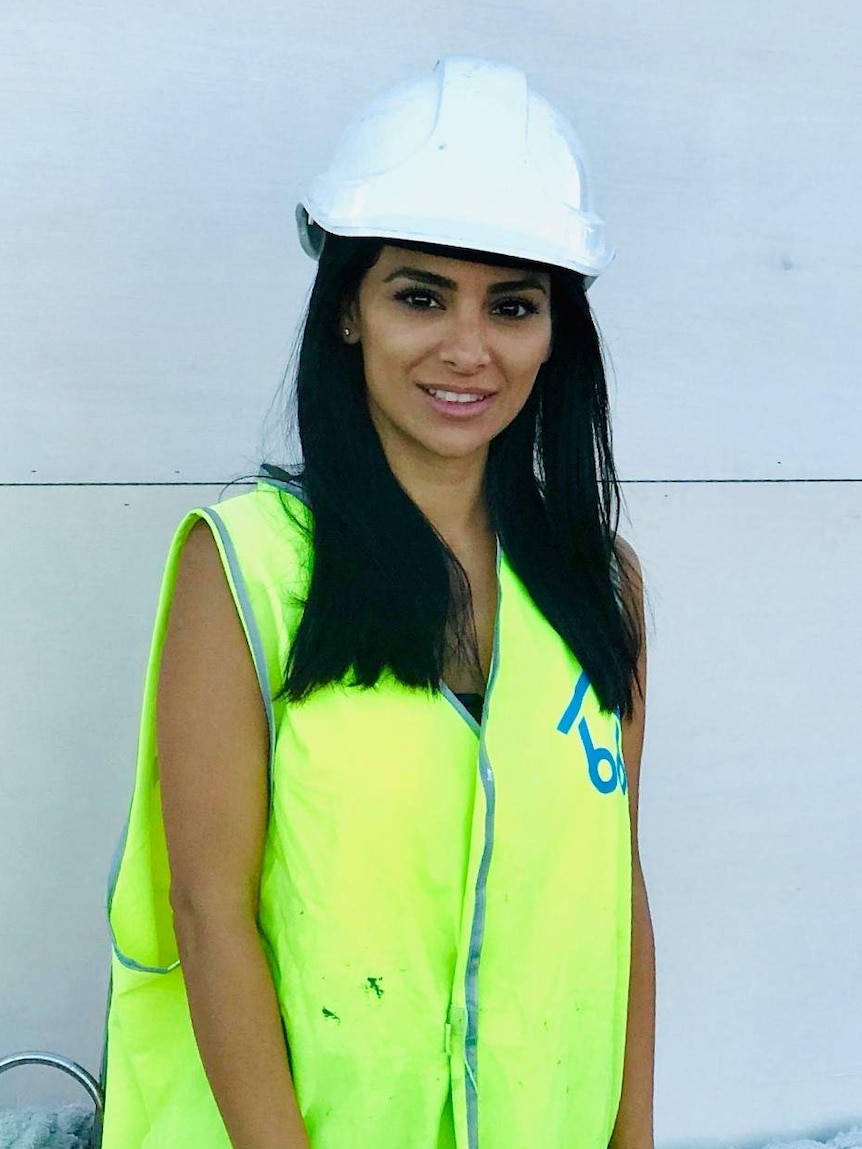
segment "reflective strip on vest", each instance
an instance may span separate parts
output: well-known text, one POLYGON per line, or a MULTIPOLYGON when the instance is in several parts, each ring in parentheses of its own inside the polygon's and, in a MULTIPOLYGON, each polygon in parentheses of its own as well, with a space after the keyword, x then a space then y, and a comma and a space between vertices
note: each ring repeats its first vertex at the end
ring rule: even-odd
POLYGON ((170 879, 159 794, 154 715, 158 668, 179 557, 193 523, 203 519, 213 532, 257 672, 270 728, 270 811, 260 883, 259 926, 281 1009, 297 1098, 314 1149, 607 1149, 621 1093, 630 951, 631 877, 629 810, 618 713, 604 712, 576 659, 536 607, 498 550, 498 601, 492 670, 480 727, 445 686, 436 694, 405 688, 389 674, 371 691, 329 685, 298 706, 276 698, 309 575, 308 512, 293 489, 262 482, 256 490, 191 513, 181 523, 168 556, 147 674, 135 785, 129 817, 110 884, 109 916, 114 947, 106 1055, 106 1103, 103 1149, 231 1149, 194 1041, 168 897, 170 879))

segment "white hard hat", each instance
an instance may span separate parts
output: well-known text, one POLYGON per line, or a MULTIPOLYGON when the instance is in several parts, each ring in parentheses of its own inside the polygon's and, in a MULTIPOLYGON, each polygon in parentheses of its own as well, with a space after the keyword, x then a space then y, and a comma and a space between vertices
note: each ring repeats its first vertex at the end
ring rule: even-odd
POLYGON ((358 116, 342 136, 328 169, 315 179, 296 211, 300 240, 308 255, 319 258, 327 231, 342 236, 376 236, 487 251, 576 270, 592 281, 614 257, 605 240, 605 224, 591 209, 583 150, 570 124, 541 96, 530 89, 522 71, 507 65, 462 56, 440 59, 431 75, 396 86, 380 96, 358 116))

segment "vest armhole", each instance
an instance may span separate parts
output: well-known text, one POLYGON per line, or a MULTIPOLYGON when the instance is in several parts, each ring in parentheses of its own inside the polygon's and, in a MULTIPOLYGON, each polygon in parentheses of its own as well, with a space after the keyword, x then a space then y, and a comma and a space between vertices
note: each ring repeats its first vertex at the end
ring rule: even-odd
MULTIPOLYGON (((107 917, 113 952, 120 965, 137 973, 166 974, 178 967, 178 960, 170 960, 165 964, 133 957, 137 946, 132 947, 118 937, 114 909, 115 895, 121 887, 127 888, 122 903, 129 899, 129 875, 122 874, 130 836, 137 841, 142 827, 153 827, 153 818, 161 827, 161 812, 151 807, 156 798, 152 787, 157 775, 155 728, 155 707, 161 651, 180 558, 188 535, 197 521, 206 522, 212 534, 252 659, 266 715, 268 734, 267 780, 271 806, 275 738, 275 725, 269 673, 262 637, 252 606, 248 587, 232 536, 222 515, 213 506, 189 511, 175 531, 163 576, 152 640, 143 701, 134 788, 130 808, 110 865, 107 893, 107 917)), ((149 924, 145 932, 153 935, 154 948, 161 949, 165 924, 170 918, 165 889, 153 895, 156 904, 150 902, 142 914, 149 924), (162 941, 156 946, 155 935, 161 936, 162 941), (163 918, 162 926, 155 924, 163 918)))

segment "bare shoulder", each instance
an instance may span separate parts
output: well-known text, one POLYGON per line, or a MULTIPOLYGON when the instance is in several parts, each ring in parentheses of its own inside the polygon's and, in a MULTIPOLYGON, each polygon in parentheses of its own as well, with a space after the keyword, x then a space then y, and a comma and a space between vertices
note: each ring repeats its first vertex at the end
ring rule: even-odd
POLYGON ((638 557, 632 545, 620 534, 616 534, 615 539, 615 549, 618 555, 623 557, 627 561, 637 565, 638 563, 638 557))
POLYGON ((200 518, 192 527, 184 542, 178 563, 169 616, 168 642, 174 645, 187 642, 212 648, 218 646, 225 656, 244 662, 247 654, 244 634, 219 550, 210 523, 200 518))
POLYGON ((229 593, 222 567, 220 555, 210 527, 203 519, 198 519, 191 529, 184 543, 179 565, 174 600, 176 604, 177 591, 194 590, 198 592, 208 590, 216 598, 223 597, 223 591, 229 593))
POLYGON ((641 566, 637 553, 631 544, 622 535, 616 534, 614 542, 614 551, 620 574, 622 586, 627 599, 630 604, 637 612, 641 612, 643 608, 643 579, 641 566))
POLYGON ((637 828, 639 783, 645 721, 645 700, 647 665, 646 639, 644 619, 644 597, 642 573, 639 559, 632 545, 618 533, 614 541, 614 549, 621 582, 622 596, 626 604, 626 612, 637 635, 638 655, 632 686, 632 709, 622 723, 622 740, 623 754, 629 781, 634 856, 637 857, 637 828))
POLYGON ((263 706, 253 661, 217 546, 209 525, 201 519, 190 530, 181 554, 171 604, 160 672, 159 690, 160 716, 170 708, 161 705, 169 696, 181 711, 199 706, 201 720, 208 727, 231 718, 257 721, 263 706), (217 694, 225 708, 213 710, 211 703, 217 694))

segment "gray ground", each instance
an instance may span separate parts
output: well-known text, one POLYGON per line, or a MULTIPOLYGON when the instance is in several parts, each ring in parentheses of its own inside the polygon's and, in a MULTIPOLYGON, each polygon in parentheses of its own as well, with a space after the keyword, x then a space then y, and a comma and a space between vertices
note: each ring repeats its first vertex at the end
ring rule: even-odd
MULTIPOLYGON (((92 1112, 83 1106, 68 1106, 58 1111, 28 1110, 0 1113, 0 1149, 89 1149, 88 1140, 92 1126, 92 1112)), ((855 1126, 849 1130, 837 1133, 830 1140, 772 1140, 762 1149, 862 1149, 862 1126, 855 1126)))
POLYGON ((0 1113, 0 1149, 89 1149, 88 1140, 92 1127, 92 1110, 85 1106, 71 1105, 56 1111, 40 1109, 31 1109, 0 1113))

